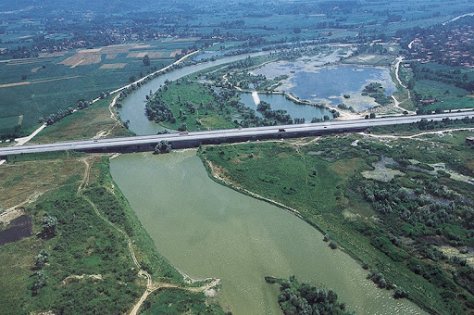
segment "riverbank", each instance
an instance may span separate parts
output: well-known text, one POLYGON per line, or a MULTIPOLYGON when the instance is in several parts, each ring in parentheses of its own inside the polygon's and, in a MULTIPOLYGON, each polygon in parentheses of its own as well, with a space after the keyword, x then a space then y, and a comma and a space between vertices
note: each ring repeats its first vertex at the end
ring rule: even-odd
MULTIPOLYGON (((197 49, 196 51, 189 53, 173 63, 163 68, 149 74, 129 84, 123 86, 112 91, 107 94, 111 95, 116 94, 128 89, 132 86, 140 85, 145 82, 155 77, 172 69, 183 62, 190 57, 200 52, 197 49)), ((20 145, 18 146, 24 145, 29 142, 48 126, 47 124, 43 124, 35 130, 29 135, 24 137, 15 139, 15 145, 20 145)), ((93 99, 89 102, 90 106, 98 102, 103 99, 100 97, 96 97, 98 98, 93 99)), ((78 108, 71 113, 73 114, 80 111, 78 108)), ((4 163, 5 162, 1 163, 0 165, 4 163)))
MULTIPOLYGON (((458 312, 463 313, 463 306, 441 298, 443 291, 434 281, 441 281, 415 275, 405 263, 409 256, 404 251, 413 251, 401 245, 395 247, 381 248, 373 238, 386 238, 385 233, 375 232, 381 227, 372 227, 375 223, 384 218, 382 214, 375 212, 365 202, 352 187, 358 187, 357 179, 362 171, 372 169, 365 161, 371 157, 362 157, 357 147, 361 146, 361 140, 356 136, 334 137, 294 149, 284 142, 279 142, 220 146, 216 148, 202 147, 201 156, 207 165, 210 161, 213 167, 208 169, 208 175, 220 182, 223 177, 223 183, 239 191, 249 191, 270 200, 276 200, 279 204, 288 205, 293 209, 297 209, 303 219, 336 240, 343 250, 372 270, 376 270, 384 275, 386 281, 394 284, 409 292, 409 299, 431 311, 436 306, 436 312, 449 315, 451 307, 459 307, 458 312), (215 179, 215 169, 219 175, 215 179)), ((400 228, 392 226, 388 222, 382 228, 397 236, 401 232, 400 228)), ((416 255, 409 258, 422 266, 432 264, 416 255)), ((373 151, 376 147, 364 142, 363 147, 373 151)), ((462 138, 456 137, 456 145, 463 146, 462 138)), ((458 293, 467 294, 461 286, 457 286, 458 293)), ((443 274, 443 281, 448 281, 448 274, 443 274)), ((457 183, 451 182, 452 187, 459 187, 457 183)), ((400 185, 406 185, 402 176, 400 185)), ((413 148, 413 155, 419 149, 413 148)), ((384 155, 391 156, 384 149, 384 155)), ((416 141, 409 147, 418 145, 416 141)), ((423 158, 417 154, 417 159, 423 158)))
MULTIPOLYGON (((15 211, 32 219, 34 232, 32 236, 2 245, 0 274, 4 285, 0 298, 3 303, 0 312, 6 313, 37 312, 48 310, 58 313, 62 310, 68 313, 86 313, 91 310, 100 313, 128 313, 134 304, 137 311, 141 306, 136 303, 143 292, 170 290, 189 290, 189 297, 193 299, 194 307, 206 307, 215 304, 202 294, 215 287, 216 282, 186 284, 184 278, 160 254, 116 185, 111 179, 108 167, 108 156, 79 154, 65 158, 61 155, 45 157, 38 161, 25 160, 6 165, 0 172, 1 206, 11 210, 9 216, 15 211), (41 235, 42 223, 45 215, 51 216, 57 223, 54 236, 45 237, 41 235), (47 280, 32 293, 31 284, 41 274, 47 280), (35 265, 38 253, 48 257, 45 265, 35 265), (38 193, 29 197, 30 189, 38 193), (75 296, 74 303, 69 302, 71 295, 75 296), (15 201, 7 196, 16 196, 15 201), (19 191, 16 185, 23 186, 19 191), (24 202, 18 202, 28 196, 24 202), (36 179, 31 180, 32 173, 36 179), (44 167, 38 167, 39 162, 44 167), (56 287, 62 290, 52 290, 56 287)), ((179 301, 180 294, 175 292, 168 299, 179 301)), ((158 293, 148 298, 154 302, 162 293, 158 293)), ((2 220, 10 219, 2 215, 2 220)))
POLYGON ((204 70, 227 64, 245 59, 249 57, 251 58, 261 56, 269 55, 271 52, 259 52, 257 53, 245 54, 221 58, 214 61, 200 63, 180 68, 157 77, 143 84, 137 89, 132 92, 122 101, 122 105, 118 112, 122 121, 129 121, 129 129, 137 135, 148 135, 163 131, 163 127, 156 123, 149 120, 145 114, 146 106, 146 98, 150 96, 150 92, 154 93, 164 86, 168 83, 172 83, 187 76, 200 72, 204 70))
MULTIPOLYGON (((244 188, 236 182, 231 181, 230 179, 223 175, 223 169, 219 169, 219 167, 215 165, 202 154, 202 149, 200 149, 196 152, 201 159, 207 171, 208 176, 217 183, 235 191, 256 199, 266 202, 287 211, 302 220, 309 224, 317 230, 322 234, 327 233, 321 227, 308 220, 296 209, 288 206, 284 204, 273 199, 268 198, 244 188)), ((364 262, 358 257, 353 255, 349 252, 345 252, 361 264, 364 262)), ((271 143, 279 143, 281 142, 268 141, 264 142, 271 143)), ((343 251, 345 250, 341 248, 343 251)))
POLYGON ((366 279, 367 273, 359 264, 343 252, 330 249, 323 240, 323 235, 313 227, 294 215, 271 204, 238 192, 222 185, 210 178, 201 159, 195 155, 195 150, 161 155, 141 154, 124 155, 112 161, 111 168, 112 174, 158 248, 178 269, 196 277, 216 277, 222 280, 222 288, 217 297, 224 309, 235 314, 278 314, 277 292, 265 282, 265 276, 287 277, 291 274, 336 291, 350 308, 361 314, 392 314, 397 312, 414 314, 422 313, 417 307, 407 301, 397 301, 392 299, 389 292, 377 289, 366 279), (187 193, 176 195, 177 188, 187 193), (146 191, 149 198, 141 198, 142 193, 146 191), (160 181, 152 180, 159 175, 160 181))
POLYGON ((206 160, 198 153, 198 156, 200 156, 208 172, 209 177, 218 183, 236 191, 257 199, 267 202, 285 210, 286 210, 295 215, 302 220, 303 218, 301 214, 298 210, 289 207, 272 199, 266 198, 260 195, 247 190, 240 186, 236 183, 230 181, 222 174, 222 170, 220 170, 214 165, 210 161, 206 160))

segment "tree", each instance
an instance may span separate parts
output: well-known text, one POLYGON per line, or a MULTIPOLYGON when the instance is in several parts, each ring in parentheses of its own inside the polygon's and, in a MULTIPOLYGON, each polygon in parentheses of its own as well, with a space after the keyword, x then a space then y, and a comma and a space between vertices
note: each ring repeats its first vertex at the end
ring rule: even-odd
POLYGON ((419 108, 416 110, 416 114, 419 115, 423 115, 427 114, 426 110, 421 108, 419 108))
POLYGON ((270 277, 265 277, 268 283, 278 283, 280 286, 280 293, 278 297, 278 301, 281 309, 285 315, 307 314, 348 315, 353 313, 346 310, 345 304, 338 302, 338 297, 335 291, 318 288, 306 283, 299 283, 293 275, 289 280, 277 279, 270 277))
POLYGON ((45 274, 41 271, 39 271, 35 273, 35 280, 31 286, 32 295, 34 296, 38 294, 39 290, 40 289, 45 286, 46 286, 46 278, 45 274))
POLYGON ((56 234, 56 227, 58 222, 56 217, 46 214, 43 220, 42 230, 41 234, 43 238, 51 238, 55 236, 56 234))
POLYGON ((401 288, 397 288, 394 293, 393 297, 396 299, 399 299, 408 297, 408 293, 402 289, 401 288))
POLYGON ((49 254, 44 250, 41 250, 39 254, 36 256, 35 267, 37 269, 41 269, 48 261, 49 254))
POLYGON ((369 118, 372 119, 376 118, 376 114, 374 113, 370 113, 369 118))
POLYGON ((150 66, 150 59, 148 55, 145 55, 143 58, 143 64, 146 66, 150 66))
POLYGON ((155 146, 154 153, 157 154, 162 154, 171 152, 172 147, 170 143, 168 141, 164 140, 162 140, 155 146))

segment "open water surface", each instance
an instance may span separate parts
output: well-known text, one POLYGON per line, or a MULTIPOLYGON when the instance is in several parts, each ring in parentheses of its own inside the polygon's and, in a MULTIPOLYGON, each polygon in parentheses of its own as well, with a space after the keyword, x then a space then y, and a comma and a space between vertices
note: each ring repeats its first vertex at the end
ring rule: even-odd
POLYGON ((111 160, 111 172, 115 181, 130 203, 144 227, 152 238, 159 252, 163 255, 178 269, 194 278, 216 277, 222 279, 222 289, 219 293, 219 301, 234 314, 243 315, 280 314, 275 287, 266 283, 263 277, 270 276, 286 278, 294 274, 301 280, 335 290, 350 309, 359 314, 424 314, 417 306, 407 300, 396 300, 391 297, 392 292, 376 288, 372 282, 366 279, 367 274, 355 260, 340 250, 331 250, 323 240, 323 235, 307 223, 285 210, 237 192, 210 179, 202 163, 193 150, 157 156, 148 153, 128 154, 111 160))

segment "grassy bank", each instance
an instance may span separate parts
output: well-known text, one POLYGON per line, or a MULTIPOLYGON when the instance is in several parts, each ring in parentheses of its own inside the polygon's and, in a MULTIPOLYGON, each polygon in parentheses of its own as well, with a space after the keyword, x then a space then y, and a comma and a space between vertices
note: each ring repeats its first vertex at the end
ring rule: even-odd
MULTIPOLYGON (((111 179, 107 157, 79 155, 68 157, 44 157, 40 160, 19 161, 3 166, 0 181, 2 196, 15 196, 16 189, 23 193, 14 200, 7 198, 0 199, 0 206, 5 209, 27 198, 30 192, 38 192, 38 196, 19 208, 33 220, 33 232, 31 236, 15 242, 2 245, 0 252, 0 276, 2 289, 0 293, 0 313, 17 314, 44 312, 52 311, 56 314, 116 314, 129 312, 145 290, 146 281, 138 276, 138 270, 133 261, 127 240, 132 239, 132 248, 142 269, 146 270, 156 281, 184 285, 182 276, 158 253, 151 239, 143 228, 125 199, 111 179), (28 172, 32 165, 37 169, 34 180, 28 172), (35 185, 43 180, 51 187, 35 185), (38 164, 44 164, 43 172, 38 164)), ((190 309, 206 309, 207 303, 203 296, 182 301, 183 293, 179 290, 166 293, 169 300, 173 299, 190 309)), ((163 301, 152 296, 151 301, 160 307, 163 301)), ((221 309, 217 306, 213 306, 217 310, 221 309)), ((8 227, 1 225, 1 229, 8 227)))
POLYGON ((12 259, 24 262, 14 278, 7 267, 2 274, 4 293, 1 299, 2 310, 17 314, 51 310, 56 313, 83 314, 90 312, 110 313, 125 313, 141 292, 143 284, 138 279, 133 269, 124 240, 106 224, 98 220, 92 208, 85 203, 76 193, 79 176, 73 176, 61 187, 44 195, 35 203, 26 208, 24 212, 33 217, 34 225, 32 237, 2 246, 10 256, 2 256, 2 265, 7 265, 5 259, 12 259), (43 219, 48 216, 56 218, 57 222, 54 234, 39 237, 43 230, 43 219), (40 269, 37 265, 37 256, 42 251, 47 252, 48 260, 40 269), (5 293, 10 294, 15 287, 23 288, 12 297, 4 296, 5 293))
POLYGON ((85 193, 97 206, 110 222, 120 227, 132 239, 139 264, 156 279, 166 278, 171 282, 178 283, 182 283, 182 276, 158 253, 152 240, 146 232, 120 190, 113 181, 109 171, 109 165, 108 160, 104 158, 100 163, 94 164, 91 170, 91 177, 98 179, 92 182, 85 193))
POLYGON ((171 289, 173 290, 159 291, 153 294, 144 304, 141 314, 145 315, 166 314, 212 314, 221 315, 225 314, 219 306, 213 303, 208 303, 203 293, 193 293, 181 290, 171 289))
POLYGON ((436 172, 431 173, 404 161, 411 159, 427 164, 445 162, 448 170, 472 176, 472 149, 464 144, 464 139, 469 133, 460 133, 452 137, 448 136, 442 140, 428 136, 429 146, 423 141, 408 139, 381 140, 354 136, 327 137, 315 142, 294 141, 290 142, 231 145, 219 147, 205 147, 200 150, 200 156, 206 161, 211 163, 213 172, 225 179, 227 184, 240 187, 298 210, 306 221, 325 232, 346 251, 372 271, 383 274, 386 284, 394 285, 406 291, 410 299, 434 313, 447 314, 467 314, 473 305, 472 284, 465 282, 466 264, 440 253, 448 247, 459 251, 467 246, 472 246, 472 236, 464 218, 469 215, 469 211, 456 196, 469 196, 469 188, 462 183, 436 172), (441 206, 439 200, 457 205, 456 210, 446 210, 448 215, 445 220, 424 215, 424 209, 441 206), (423 187, 431 187, 401 201, 395 201, 387 197, 401 190, 413 191, 423 187), (390 174, 395 169, 404 174, 385 182, 371 178, 372 173, 390 174), (382 156, 394 158, 395 164, 380 171, 374 165, 381 161, 382 156), (366 195, 365 188, 379 192, 385 190, 391 193, 373 201, 366 195), (446 189, 456 194, 440 196, 440 191, 446 189), (410 218, 403 217, 403 208, 410 209, 410 218), (386 206, 392 206, 388 212, 386 206))
POLYGON ((90 139, 96 136, 107 137, 127 136, 132 134, 117 120, 111 117, 109 106, 112 100, 112 96, 107 98, 100 100, 87 108, 76 112, 59 121, 53 125, 47 127, 32 140, 37 143, 50 143, 60 141, 90 139))

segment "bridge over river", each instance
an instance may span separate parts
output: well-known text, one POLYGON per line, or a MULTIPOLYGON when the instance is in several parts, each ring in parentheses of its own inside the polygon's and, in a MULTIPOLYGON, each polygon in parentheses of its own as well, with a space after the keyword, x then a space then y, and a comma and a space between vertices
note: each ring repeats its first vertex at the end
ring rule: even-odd
POLYGON ((474 111, 461 112, 427 115, 404 116, 385 118, 332 121, 320 123, 274 126, 206 131, 173 133, 165 134, 93 140, 74 141, 0 148, 0 157, 6 157, 16 155, 38 153, 68 151, 93 152, 125 152, 152 151, 159 141, 168 141, 174 149, 197 147, 204 144, 230 143, 280 138, 291 138, 347 132, 359 132, 371 127, 415 123, 423 119, 436 121, 440 121, 446 118, 453 119, 461 119, 465 117, 474 118, 474 111))

